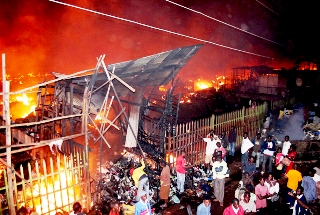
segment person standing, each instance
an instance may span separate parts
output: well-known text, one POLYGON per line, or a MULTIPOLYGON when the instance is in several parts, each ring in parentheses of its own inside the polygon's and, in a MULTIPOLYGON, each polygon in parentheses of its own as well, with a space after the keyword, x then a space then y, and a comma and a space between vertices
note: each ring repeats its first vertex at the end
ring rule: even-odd
POLYGON ((223 215, 244 215, 244 211, 241 205, 239 205, 239 200, 236 198, 234 198, 231 205, 225 208, 224 212, 223 210, 223 215))
POLYGON ((259 185, 258 183, 255 187, 255 193, 257 198, 256 201, 256 208, 259 212, 259 214, 264 214, 266 213, 267 201, 266 199, 269 197, 269 193, 268 188, 265 184, 265 179, 261 176, 259 180, 259 185))
POLYGON ((210 215, 211 213, 210 214, 211 208, 211 199, 209 195, 203 195, 203 203, 200 204, 197 208, 197 210, 196 215, 210 215))
POLYGON ((179 191, 179 195, 180 194, 184 193, 184 186, 185 180, 186 168, 189 168, 193 166, 187 164, 185 157, 186 153, 185 151, 182 151, 180 156, 177 158, 176 163, 177 181, 177 190, 179 191))
POLYGON ((152 211, 151 212, 151 207, 150 203, 147 198, 147 193, 145 191, 141 191, 139 194, 139 200, 135 205, 135 211, 134 215, 151 215, 152 211))
POLYGON ((265 168, 267 161, 268 163, 268 172, 271 173, 272 171, 272 163, 273 157, 276 151, 276 145, 275 141, 273 141, 271 136, 269 135, 266 140, 263 144, 261 148, 263 153, 263 159, 262 170, 261 174, 265 174, 263 173, 266 172, 266 168, 265 168))
POLYGON ((308 169, 306 172, 305 176, 303 176, 301 185, 304 189, 304 195, 306 199, 307 203, 311 203, 315 201, 317 199, 316 190, 316 182, 313 180, 312 175, 313 177, 316 171, 313 169, 308 169))
POLYGON ((132 176, 133 182, 134 180, 135 185, 138 189, 137 195, 136 197, 136 201, 139 201, 141 195, 138 193, 141 193, 143 190, 144 189, 147 194, 148 199, 148 201, 150 197, 149 194, 149 182, 148 177, 146 173, 145 171, 144 173, 145 164, 143 159, 142 158, 141 165, 141 166, 135 169, 131 172, 130 172, 132 176))
POLYGON ((203 138, 203 140, 207 143, 206 147, 205 158, 205 164, 207 168, 208 172, 210 168, 210 164, 212 167, 213 161, 213 153, 214 155, 216 148, 217 150, 217 141, 218 137, 211 133, 209 138, 203 138))
POLYGON ((232 126, 229 132, 228 138, 229 144, 229 154, 233 160, 233 158, 235 153, 235 149, 236 143, 237 133, 235 129, 235 126, 232 126))
POLYGON ((292 192, 287 193, 294 199, 293 215, 305 215, 310 214, 309 211, 309 205, 308 207, 306 199, 303 193, 304 191, 303 187, 301 187, 299 186, 296 191, 295 194, 292 192))
POLYGON ((288 178, 287 185, 287 204, 289 204, 291 210, 292 208, 293 210, 294 202, 294 198, 288 193, 290 193, 296 190, 298 187, 299 182, 302 181, 302 175, 297 169, 297 164, 293 164, 293 169, 289 170, 288 174, 285 175, 286 178, 288 178))
POLYGON ((214 201, 218 201, 220 202, 220 206, 223 206, 224 195, 225 183, 225 179, 228 168, 226 163, 223 159, 222 161, 222 156, 218 155, 216 158, 216 160, 213 164, 212 171, 215 175, 216 179, 214 181, 214 194, 216 198, 214 201))
POLYGON ((217 142, 216 144, 217 148, 215 149, 215 153, 213 154, 218 155, 218 153, 220 153, 222 157, 223 160, 226 161, 226 151, 224 147, 222 146, 220 142, 217 142))
POLYGON ((254 158, 253 156, 249 156, 249 158, 245 165, 244 170, 245 172, 249 173, 250 178, 253 180, 253 177, 256 171, 256 164, 254 162, 254 158))
POLYGON ((291 142, 289 141, 289 137, 287 134, 284 139, 284 141, 282 145, 282 154, 285 156, 287 156, 289 149, 291 145, 291 142))
POLYGON ((158 177, 160 180, 161 185, 160 190, 160 199, 163 200, 164 200, 164 204, 160 206, 163 209, 167 207, 168 199, 170 191, 170 168, 165 161, 162 160, 160 163, 160 165, 162 168, 161 174, 159 178, 159 175, 158 177))
POLYGON ((241 155, 242 153, 241 160, 241 167, 243 174, 245 170, 244 169, 245 165, 248 161, 249 151, 254 145, 252 143, 249 139, 248 136, 248 132, 244 132, 241 146, 241 155))
POLYGON ((261 137, 261 133, 257 133, 256 137, 252 140, 253 145, 254 143, 253 149, 252 156, 255 157, 256 161, 256 168, 260 168, 259 167, 261 163, 260 161, 261 159, 261 146, 263 143, 263 139, 261 137))

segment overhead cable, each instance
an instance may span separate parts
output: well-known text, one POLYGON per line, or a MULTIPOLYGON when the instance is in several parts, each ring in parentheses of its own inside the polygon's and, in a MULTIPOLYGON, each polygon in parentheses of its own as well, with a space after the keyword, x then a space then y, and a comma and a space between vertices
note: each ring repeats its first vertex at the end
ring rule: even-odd
POLYGON ((280 14, 277 13, 270 8, 266 6, 266 5, 261 2, 257 0, 256 1, 264 7, 267 8, 267 9, 280 17, 281 17, 280 14))
POLYGON ((286 45, 281 44, 271 40, 255 34, 242 29, 227 23, 220 20, 212 17, 203 13, 192 9, 187 7, 171 1, 169 0, 165 0, 168 2, 183 8, 191 11, 201 15, 218 22, 223 24, 240 31, 251 35, 259 38, 273 43, 279 45, 284 46, 286 45))
POLYGON ((67 3, 62 2, 54 0, 49 0, 49 1, 67 6, 78 9, 82 10, 96 14, 100 15, 105 16, 123 21, 124 21, 142 26, 147 27, 152 29, 161 31, 172 34, 191 39, 205 43, 210 44, 224 48, 244 53, 261 57, 271 59, 273 59, 273 57, 261 55, 256 53, 246 51, 234 48, 220 44, 209 41, 202 39, 186 35, 175 32, 160 28, 152 26, 138 22, 131 20, 115 16, 96 11, 78 6, 67 3))

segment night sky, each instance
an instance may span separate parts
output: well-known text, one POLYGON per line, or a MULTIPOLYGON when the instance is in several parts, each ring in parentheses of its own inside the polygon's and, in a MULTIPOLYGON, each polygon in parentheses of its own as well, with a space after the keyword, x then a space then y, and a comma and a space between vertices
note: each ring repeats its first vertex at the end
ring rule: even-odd
MULTIPOLYGON (((210 0, 176 0, 171 2, 164 0, 106 0, 102 1, 80 0, 64 0, 63 2, 109 15, 118 17, 202 40, 209 41, 188 63, 179 73, 180 80, 184 80, 201 78, 208 79, 221 75, 230 75, 233 67, 265 65, 275 68, 292 68, 296 60, 301 58, 314 59, 319 59, 319 34, 317 29, 319 24, 319 13, 316 8, 316 1, 266 0, 222 0, 218 1, 210 0), (174 2, 200 13, 197 13, 172 3, 174 2)), ((196 39, 192 39, 102 15, 96 14, 46 0, 0 0, 0 52, 6 54, 7 62, 7 73, 14 77, 26 74, 43 75, 38 79, 43 79, 44 74, 54 72, 70 74, 78 71, 95 67, 97 57, 102 54, 106 54, 106 64, 130 60, 186 46, 202 43, 196 39)))

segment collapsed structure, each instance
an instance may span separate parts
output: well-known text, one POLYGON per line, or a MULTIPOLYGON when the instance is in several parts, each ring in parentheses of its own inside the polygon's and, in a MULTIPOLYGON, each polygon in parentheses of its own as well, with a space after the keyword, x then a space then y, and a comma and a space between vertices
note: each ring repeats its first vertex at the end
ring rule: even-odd
MULTIPOLYGON (((69 75, 54 73, 57 79, 27 88, 15 93, 24 92, 39 87, 35 121, 13 125, 7 120, 3 121, 1 128, 9 129, 19 129, 16 142, 23 148, 15 151, 15 147, 7 139, 7 144, 11 145, 13 154, 22 151, 32 151, 31 156, 35 163, 26 176, 13 172, 21 180, 16 186, 22 186, 21 197, 14 190, 18 189, 9 186, 5 180, 6 188, 0 188, 4 200, 0 212, 9 209, 12 213, 16 204, 17 208, 22 205, 35 209, 40 210, 41 214, 50 214, 55 212, 58 208, 68 210, 74 201, 81 201, 88 209, 92 203, 90 185, 90 178, 88 162, 89 152, 88 142, 91 137, 96 142, 104 143, 111 147, 107 139, 106 134, 111 127, 119 130, 123 129, 127 136, 126 147, 134 147, 139 146, 140 151, 145 151, 154 156, 164 156, 164 146, 166 134, 173 132, 177 122, 179 103, 179 97, 174 97, 174 79, 179 71, 203 45, 195 45, 177 49, 130 61, 106 66, 104 62, 104 56, 99 56, 96 68, 79 72, 69 75), (154 96, 153 92, 161 85, 167 85, 171 80, 173 84, 164 97, 154 96), (73 189, 73 193, 79 193, 65 203, 56 200, 57 194, 65 190, 69 196, 72 191, 68 189, 73 189), (53 194, 52 200, 47 193, 40 192, 40 186, 44 179, 46 183, 46 190, 53 194), (51 151, 55 154, 54 147, 60 152, 56 160, 51 157, 46 146, 50 146, 51 151), (28 143, 21 142, 24 135, 31 137, 28 143), (77 143, 73 138, 84 137, 83 142, 77 143), (61 172, 65 173, 64 177, 71 177, 71 181, 61 178, 61 172), (55 181, 60 181, 60 185, 56 188, 55 181), (67 182, 63 187, 61 182, 66 180, 67 182), (65 162, 60 162, 60 155, 64 155, 61 159, 65 162), (45 162, 37 161, 38 157, 45 162), (41 204, 40 208, 35 204, 41 204), (40 202, 35 200, 41 198, 40 202), (36 189, 33 184, 37 184, 36 189), (26 185, 30 190, 26 190, 26 185), (31 191, 31 195, 26 194, 31 191), (127 104, 126 108, 123 103, 127 104)), ((11 163, 1 162, 7 165, 7 170, 11 169, 11 163)))

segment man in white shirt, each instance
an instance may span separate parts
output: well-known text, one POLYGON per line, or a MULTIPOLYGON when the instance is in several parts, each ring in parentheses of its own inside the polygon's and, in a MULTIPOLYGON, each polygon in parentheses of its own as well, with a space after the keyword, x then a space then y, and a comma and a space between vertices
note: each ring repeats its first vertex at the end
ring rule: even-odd
POLYGON ((287 136, 289 135, 285 136, 284 141, 282 145, 282 154, 285 156, 287 156, 289 149, 291 145, 291 142, 289 140, 289 136, 287 136))
POLYGON ((218 201, 220 202, 220 206, 223 206, 224 193, 225 185, 225 180, 226 174, 228 169, 227 164, 223 159, 222 161, 222 156, 218 155, 216 158, 216 160, 213 164, 212 170, 216 178, 214 182, 214 194, 216 198, 214 201, 218 201))
POLYGON ((213 155, 214 153, 217 148, 217 146, 216 144, 218 140, 218 137, 211 133, 209 138, 203 138, 203 140, 207 143, 206 147, 205 158, 205 164, 208 170, 210 170, 210 164, 212 167, 213 161, 212 162, 213 155))

